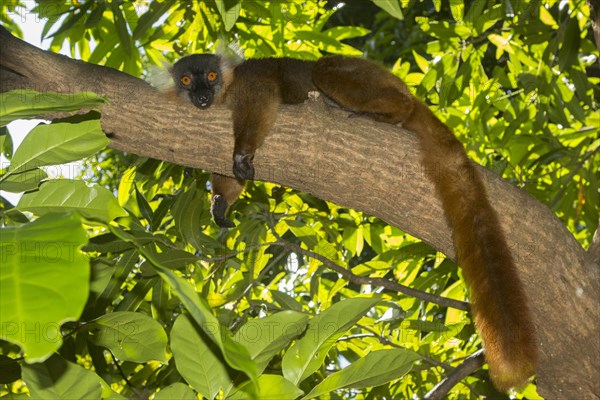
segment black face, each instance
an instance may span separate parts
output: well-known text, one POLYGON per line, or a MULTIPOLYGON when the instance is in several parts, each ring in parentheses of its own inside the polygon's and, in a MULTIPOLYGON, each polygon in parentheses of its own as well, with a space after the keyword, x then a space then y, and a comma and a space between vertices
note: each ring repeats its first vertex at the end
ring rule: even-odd
POLYGON ((174 64, 171 70, 171 74, 174 80, 179 93, 185 98, 189 100, 198 108, 205 109, 211 106, 222 87, 222 80, 219 56, 208 54, 196 54, 182 58, 174 64))

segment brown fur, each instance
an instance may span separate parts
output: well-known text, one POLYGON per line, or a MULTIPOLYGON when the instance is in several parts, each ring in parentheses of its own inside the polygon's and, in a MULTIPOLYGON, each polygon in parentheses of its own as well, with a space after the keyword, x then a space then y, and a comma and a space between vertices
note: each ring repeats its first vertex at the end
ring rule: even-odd
POLYGON ((232 204, 240 195, 244 187, 244 183, 234 178, 218 174, 212 174, 212 184, 213 188, 218 186, 218 194, 222 195, 228 204, 232 204))
POLYGON ((404 83, 380 66, 364 60, 333 57, 326 58, 315 67, 314 80, 317 87, 336 102, 354 111, 367 113, 376 120, 393 123, 402 123, 404 127, 418 134, 423 154, 422 162, 440 197, 447 217, 454 230, 454 239, 458 260, 463 269, 463 274, 471 292, 472 308, 475 322, 484 344, 491 377, 496 387, 503 391, 524 385, 534 372, 537 361, 537 350, 534 327, 528 306, 526 296, 496 214, 489 202, 480 176, 472 163, 467 157, 462 145, 447 127, 422 103, 410 95, 404 83))
POLYGON ((454 241, 459 263, 462 267, 464 277, 470 289, 474 320, 483 341, 491 378, 497 388, 503 391, 524 385, 529 377, 534 374, 537 361, 537 347, 535 339, 535 330, 529 310, 527 298, 495 211, 489 203, 481 177, 464 152, 463 147, 446 126, 422 103, 417 103, 414 114, 405 122, 405 128, 418 132, 423 150, 422 161, 429 177, 434 183, 442 202, 446 215, 454 230, 454 241))
POLYGON ((379 121, 393 124, 402 123, 404 127, 417 133, 422 151, 422 162, 440 197, 448 220, 453 228, 457 257, 470 290, 474 320, 483 341, 492 381, 499 390, 522 386, 535 371, 537 356, 534 327, 527 303, 527 298, 495 211, 489 202, 480 176, 459 142, 448 127, 439 120, 426 106, 411 95, 403 82, 381 66, 363 59, 336 56, 323 58, 315 63, 289 59, 269 59, 249 60, 236 67, 232 74, 222 72, 224 76, 233 76, 233 82, 225 81, 226 93, 221 98, 233 111, 235 144, 234 155, 234 172, 238 180, 215 175, 213 184, 215 196, 222 195, 229 204, 239 195, 243 187, 243 179, 252 179, 254 174, 252 162, 256 149, 263 143, 275 120, 279 103, 296 104, 307 100, 308 92, 316 88, 342 107, 379 121))

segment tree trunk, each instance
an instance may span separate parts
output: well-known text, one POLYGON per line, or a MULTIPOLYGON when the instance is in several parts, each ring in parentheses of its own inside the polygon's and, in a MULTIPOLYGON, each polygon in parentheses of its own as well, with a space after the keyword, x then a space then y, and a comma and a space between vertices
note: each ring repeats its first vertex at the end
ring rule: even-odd
MULTIPOLYGON (((398 127, 360 118, 348 119, 344 111, 327 109, 322 101, 310 101, 301 106, 282 106, 272 133, 255 158, 256 178, 294 188, 346 207, 350 207, 378 217, 421 239, 450 257, 455 257, 450 229, 445 220, 440 202, 419 161, 420 152, 415 135, 398 127)), ((549 399, 587 399, 596 397, 600 391, 599 299, 599 268, 550 209, 523 191, 483 168, 479 168, 492 204, 496 209, 530 300, 538 335, 541 358, 537 373, 538 393, 549 399)), ((70 93, 91 91, 107 97, 109 102, 101 108, 101 124, 115 149, 231 176, 233 140, 230 112, 217 106, 205 111, 169 99, 143 81, 112 69, 79 61, 41 50, 14 37, 0 27, 0 92, 26 88, 44 92, 70 93)))

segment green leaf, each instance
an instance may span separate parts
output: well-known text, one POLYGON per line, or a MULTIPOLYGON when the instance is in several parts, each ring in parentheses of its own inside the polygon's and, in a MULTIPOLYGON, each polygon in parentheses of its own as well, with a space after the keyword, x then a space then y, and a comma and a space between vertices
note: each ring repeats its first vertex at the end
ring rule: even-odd
POLYGON ((400 2, 397 0, 372 0, 376 5, 382 9, 387 12, 392 16, 399 20, 403 20, 404 19, 402 11, 400 6, 400 2))
POLYGON ((112 233, 106 233, 106 234, 95 236, 90 239, 87 245, 83 247, 83 250, 87 252, 112 253, 122 253, 132 248, 131 244, 124 241, 115 237, 112 233))
POLYGON ((46 92, 42 93, 29 89, 20 89, 7 92, 0 93, 0 126, 5 126, 10 122, 17 119, 29 119, 60 111, 75 111, 85 108, 94 108, 103 104, 106 100, 94 93, 90 92, 86 92, 63 94, 52 92, 46 92))
POLYGON ((80 159, 94 154, 100 150, 104 149, 109 142, 101 129, 99 119, 95 118, 76 123, 63 123, 41 124, 35 127, 25 138, 14 154, 9 168, 9 172, 0 179, 3 180, 9 175, 18 173, 42 166, 62 164, 80 159))
POLYGON ((132 47, 133 47, 131 34, 130 36, 127 26, 127 22, 119 6, 119 2, 115 1, 111 3, 111 8, 113 15, 116 31, 120 41, 123 50, 126 56, 130 56, 132 52, 132 47))
POLYGON ((225 364, 215 354, 214 349, 211 348, 214 344, 197 329, 187 315, 181 315, 176 319, 171 332, 171 346, 177 370, 186 381, 198 392, 209 399, 213 399, 218 393, 220 389, 227 389, 232 383, 225 364))
MULTIPOLYGON (((54 2, 55 8, 52 14, 54 18, 49 18, 45 24, 42 30, 41 35, 42 38, 47 38, 47 35, 51 28, 59 21, 64 21, 63 18, 57 18, 70 11, 74 11, 70 4, 61 4, 58 2, 54 2)), ((44 12, 39 5, 36 11, 39 13, 44 12)))
POLYGON ((184 268, 189 265, 198 263, 201 259, 201 258, 190 253, 182 250, 166 248, 161 248, 162 252, 160 253, 155 253, 155 259, 159 262, 164 266, 170 269, 180 269, 184 268))
MULTIPOLYGON (((134 287, 123 294, 123 298, 115 308, 114 311, 126 311, 135 312, 144 301, 148 292, 154 287, 157 282, 161 280, 156 276, 149 278, 143 278, 137 281, 134 287)), ((142 274, 144 273, 142 269, 142 274)))
POLYGON ((95 27, 102 19, 104 12, 106 9, 106 3, 104 2, 97 2, 85 22, 85 27, 89 29, 90 28, 95 27))
POLYGON ((0 152, 3 156, 9 160, 12 158, 13 152, 13 143, 11 135, 10 135, 6 126, 2 126, 0 129, 0 152))
POLYGON ((337 249, 332 243, 319 237, 313 228, 300 221, 287 220, 286 222, 293 234, 308 247, 307 248, 320 254, 332 261, 337 262, 340 260, 337 249))
MULTIPOLYGON (((102 258, 94 258, 91 263, 90 295, 89 300, 91 302, 96 302, 96 301, 107 287, 116 269, 116 266, 102 258)), ((85 249, 84 245, 83 249, 85 249)))
POLYGON ((172 195, 164 196, 156 209, 153 214, 153 217, 150 226, 150 230, 154 231, 158 229, 168 212, 171 211, 175 199, 172 195))
POLYGON ((110 386, 103 380, 101 380, 101 383, 103 387, 103 389, 101 397, 102 399, 111 400, 126 400, 128 399, 124 396, 112 390, 110 386))
POLYGON ((109 190, 99 185, 88 186, 82 181, 77 181, 63 179, 59 180, 53 180, 43 183, 39 190, 35 192, 25 193, 21 198, 17 206, 19 210, 29 211, 37 215, 43 215, 50 212, 75 211, 85 218, 109 222, 118 217, 127 215, 126 211, 119 206, 117 200, 109 190))
POLYGON ((119 297, 122 291, 121 289, 125 281, 134 268, 139 265, 139 258, 138 254, 134 249, 124 251, 122 255, 117 258, 114 271, 108 284, 94 303, 95 309, 99 310, 99 313, 106 313, 106 307, 119 297))
POLYGON ((565 29, 564 36, 562 43, 558 53, 559 63, 559 67, 561 72, 570 67, 576 62, 580 46, 581 40, 578 18, 574 17, 570 18, 565 29))
POLYGON ((2 190, 14 193, 19 193, 35 189, 37 188, 42 180, 47 178, 46 172, 38 168, 37 168, 15 174, 11 174, 4 180, 0 181, 0 190, 2 190))
POLYGON ((150 317, 138 312, 131 312, 117 311, 102 316, 85 325, 85 329, 88 334, 87 339, 98 346, 107 348, 120 360, 141 363, 153 360, 166 362, 168 358, 166 354, 167 336, 162 326, 156 321, 150 317))
POLYGON ((119 193, 117 198, 120 205, 126 205, 130 197, 131 191, 135 181, 136 171, 137 170, 136 166, 132 166, 123 171, 119 183, 117 192, 119 193))
POLYGON ((482 27, 486 19, 482 18, 484 10, 487 4, 484 2, 473 2, 469 7, 466 15, 464 19, 467 23, 473 25, 479 34, 483 31, 482 27))
POLYGON ((154 24, 166 13, 175 2, 174 0, 168 0, 161 2, 152 2, 147 12, 140 16, 138 23, 134 30, 131 37, 135 40, 140 39, 147 31, 151 29, 154 24))
POLYGON ((175 399, 182 400, 197 400, 196 393, 186 385, 180 382, 176 382, 160 390, 153 398, 155 400, 171 400, 175 399))
POLYGON ((93 3, 82 4, 80 7, 74 6, 67 15, 65 19, 57 30, 50 35, 45 37, 48 38, 57 37, 66 32, 73 29, 81 19, 83 16, 87 15, 87 11, 93 3))
POLYGON ((257 365, 257 373, 262 373, 274 356, 294 339, 305 331, 308 321, 308 316, 301 313, 290 311, 283 311, 264 318, 250 320, 245 324, 236 332, 235 339, 247 348, 250 355, 257 365))
POLYGON ((292 232, 301 242, 305 244, 307 248, 311 249, 317 247, 319 240, 315 231, 311 227, 300 221, 286 220, 285 222, 289 227, 292 232))
POLYGON ((178 195, 176 200, 171 210, 178 231, 183 239, 197 249, 203 249, 207 244, 211 247, 218 247, 218 242, 202 233, 202 225, 210 223, 209 207, 206 201, 206 196, 204 192, 199 189, 194 185, 185 192, 178 195))
POLYGON ((117 35, 107 35, 103 40, 99 42, 94 50, 91 55, 88 61, 93 64, 98 64, 106 57, 108 53, 115 49, 119 39, 117 35))
POLYGON ((343 44, 337 40, 323 33, 310 30, 300 30, 293 32, 295 39, 303 40, 313 42, 322 46, 329 46, 333 48, 341 48, 343 44))
POLYGON ((251 378, 256 375, 256 365, 251 359, 246 349, 238 343, 234 341, 229 331, 221 325, 213 314, 209 306, 204 299, 199 297, 189 282, 175 275, 172 271, 163 269, 164 267, 160 269, 159 275, 170 284, 171 288, 178 296, 195 321, 199 324, 204 331, 219 347, 225 359, 230 366, 245 373, 251 378))
POLYGON ((545 24, 552 27, 556 27, 557 25, 556 21, 550 12, 546 7, 539 7, 539 13, 540 21, 545 24))
POLYGON ((239 386, 236 390, 226 397, 227 400, 265 399, 292 400, 301 396, 304 392, 291 382, 279 375, 274 375, 266 374, 258 377, 256 383, 248 381, 239 386))
POLYGON ((168 283, 195 321, 211 340, 217 344, 223 355, 228 365, 235 369, 243 372, 251 378, 256 378, 256 366, 245 347, 234 340, 230 332, 221 325, 204 298, 199 297, 194 288, 189 282, 177 275, 160 261, 155 255, 144 248, 133 235, 118 228, 110 226, 111 231, 118 237, 135 245, 140 254, 153 265, 156 271, 164 281, 168 283))
POLYGON ((271 294, 273 298, 281 307, 289 309, 289 310, 301 312, 302 310, 302 304, 301 304, 289 295, 283 292, 276 290, 271 290, 271 294))
POLYGON ((377 298, 350 298, 335 304, 311 320, 306 334, 293 345, 285 354, 282 361, 283 374, 287 379, 296 384, 304 380, 319 368, 323 362, 329 350, 335 342, 341 336, 365 314, 381 300, 377 298))
POLYGON ((337 26, 326 30, 323 33, 339 41, 352 38, 365 36, 370 33, 369 29, 363 27, 353 26, 337 26))
POLYGON ((136 196, 137 204, 139 208, 143 218, 145 218, 148 222, 149 223, 152 221, 153 217, 153 211, 151 207, 148 202, 138 189, 137 185, 134 184, 136 196))
POLYGON ((487 39, 497 47, 497 58, 501 55, 503 51, 513 54, 514 50, 511 42, 508 37, 502 35, 496 34, 489 34, 487 39))
POLYGON ((413 50, 412 53, 415 60, 419 68, 422 72, 426 72, 429 70, 430 66, 430 61, 420 55, 420 54, 413 50))
POLYGON ((457 22, 463 22, 465 4, 463 0, 450 0, 450 8, 452 15, 457 22))
POLYGON ((236 1, 234 5, 227 9, 226 6, 226 2, 222 0, 216 0, 215 3, 220 14, 223 20, 224 25, 226 32, 230 31, 235 24, 240 15, 241 5, 236 1))
POLYGON ((0 266, 0 322, 2 327, 0 338, 21 346, 25 353, 26 361, 31 362, 44 360, 60 347, 62 342, 60 326, 63 322, 77 320, 81 314, 88 295, 90 268, 88 261, 78 249, 87 242, 87 236, 78 217, 71 214, 51 214, 41 217, 33 222, 16 227, 5 227, 0 229, 0 252, 2 259, 0 266))
POLYGON ((362 388, 379 386, 396 379, 400 378, 411 371, 413 363, 421 357, 418 354, 410 350, 404 349, 391 349, 385 350, 374 351, 359 359, 347 367, 326 377, 323 381, 313 388, 311 392, 302 399, 309 399, 325 395, 336 390, 350 387, 353 388, 362 388))
POLYGON ((80 399, 100 399, 102 391, 101 379, 92 371, 85 369, 78 365, 67 361, 58 355, 54 355, 45 362, 31 365, 25 365, 23 368, 23 380, 27 385, 31 398, 38 399, 49 400, 54 399, 58 400, 65 399, 73 400, 80 399))
POLYGON ((362 225, 357 226, 351 225, 353 226, 347 226, 343 231, 343 237, 342 242, 345 248, 350 252, 353 257, 361 254, 364 247, 364 231, 362 225))

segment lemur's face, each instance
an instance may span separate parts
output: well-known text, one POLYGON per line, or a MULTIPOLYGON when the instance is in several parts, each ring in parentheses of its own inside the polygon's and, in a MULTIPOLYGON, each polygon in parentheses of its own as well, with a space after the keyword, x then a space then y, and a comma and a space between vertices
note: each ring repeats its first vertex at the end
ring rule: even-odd
POLYGON ((182 58, 174 64, 171 70, 171 74, 175 82, 179 95, 189 100, 197 107, 201 109, 205 109, 211 106, 222 88, 223 84, 223 79, 220 64, 220 57, 212 54, 196 54, 182 58))

